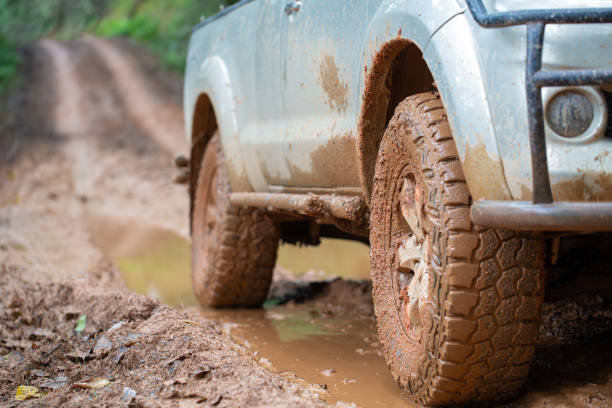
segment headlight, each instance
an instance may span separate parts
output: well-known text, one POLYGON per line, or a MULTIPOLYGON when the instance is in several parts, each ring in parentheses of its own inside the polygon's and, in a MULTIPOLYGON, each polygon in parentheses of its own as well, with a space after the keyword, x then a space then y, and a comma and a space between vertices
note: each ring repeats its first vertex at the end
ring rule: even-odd
POLYGON ((543 93, 546 126, 559 140, 582 143, 603 136, 607 123, 607 104, 600 90, 594 87, 583 86, 585 87, 566 87, 544 88, 543 93))
POLYGON ((590 101, 583 93, 573 90, 558 92, 549 102, 547 107, 546 116, 549 125, 554 132, 563 137, 575 137, 584 133, 589 127, 593 121, 594 113, 593 105, 590 101))

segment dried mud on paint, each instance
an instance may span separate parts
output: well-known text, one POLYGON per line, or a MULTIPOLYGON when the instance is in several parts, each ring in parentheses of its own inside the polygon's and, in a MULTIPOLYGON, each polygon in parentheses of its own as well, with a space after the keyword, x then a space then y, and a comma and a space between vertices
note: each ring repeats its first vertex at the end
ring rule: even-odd
POLYGON ((356 143, 352 133, 349 132, 343 135, 332 137, 324 146, 320 146, 310 154, 312 172, 305 172, 293 163, 287 162, 291 173, 291 184, 299 186, 330 186, 335 187, 340 186, 344 187, 351 186, 357 187, 360 183, 356 143))
POLYGON ((320 82, 328 98, 327 102, 331 109, 335 109, 341 113, 346 110, 348 99, 348 86, 346 82, 342 82, 339 75, 339 70, 335 63, 333 56, 328 55, 324 55, 319 68, 320 70, 320 82))

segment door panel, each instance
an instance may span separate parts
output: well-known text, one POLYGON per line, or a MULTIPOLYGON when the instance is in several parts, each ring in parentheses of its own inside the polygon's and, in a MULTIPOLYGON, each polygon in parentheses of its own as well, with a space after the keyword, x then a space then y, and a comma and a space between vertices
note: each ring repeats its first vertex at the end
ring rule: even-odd
POLYGON ((298 9, 283 16, 287 25, 286 52, 284 61, 283 92, 286 126, 283 149, 286 166, 289 170, 288 178, 283 172, 278 174, 282 177, 270 178, 271 184, 299 187, 320 187, 327 188, 340 187, 357 189, 360 185, 356 142, 357 138, 356 126, 359 106, 359 79, 363 69, 359 68, 362 46, 362 39, 368 22, 368 2, 362 1, 297 0, 298 9))
POLYGON ((282 95, 282 81, 283 73, 282 62, 285 53, 286 23, 283 10, 286 0, 258 0, 259 5, 256 30, 255 71, 255 100, 248 102, 255 104, 256 118, 255 122, 248 125, 249 129, 242 131, 241 142, 244 147, 243 154, 249 170, 248 178, 256 191, 264 191, 268 189, 269 179, 283 174, 288 175, 289 170, 284 159, 283 140, 286 133, 282 95))

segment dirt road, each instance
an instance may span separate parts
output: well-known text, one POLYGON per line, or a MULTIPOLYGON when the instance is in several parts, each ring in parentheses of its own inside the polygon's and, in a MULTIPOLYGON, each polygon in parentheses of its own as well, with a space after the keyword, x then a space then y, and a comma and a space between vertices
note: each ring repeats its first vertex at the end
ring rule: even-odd
MULTIPOLYGON (((151 56, 129 43, 89 38, 67 43, 45 40, 24 50, 23 83, 10 95, 9 114, 0 125, 0 354, 0 405, 189 407, 196 406, 240 407, 245 406, 406 406, 385 369, 376 336, 368 282, 306 283, 279 272, 271 294, 272 301, 287 304, 262 311, 213 312, 171 307, 127 289, 115 264, 108 257, 118 248, 125 253, 132 245, 125 232, 144 224, 142 231, 163 231, 188 239, 188 201, 184 188, 172 184, 172 155, 187 150, 182 131, 180 78, 159 69, 151 56), (22 402, 13 400, 19 385, 33 385, 47 395, 22 402), (91 389, 96 378, 108 381, 108 385, 91 389)), ((547 304, 534 366, 524 393, 510 407, 603 407, 612 405, 612 308, 608 297, 586 296, 579 299, 547 304)))
POLYGON ((218 323, 191 316, 125 289, 114 266, 105 260, 100 250, 92 243, 87 220, 93 216, 112 216, 126 223, 143 222, 187 236, 187 197, 183 188, 171 184, 173 148, 184 149, 177 85, 150 66, 146 76, 128 55, 129 46, 90 38, 68 44, 46 40, 26 53, 30 83, 21 89, 22 106, 34 106, 41 94, 49 105, 21 116, 21 121, 34 121, 52 137, 30 138, 16 126, 3 136, 3 146, 13 146, 3 162, 0 201, 0 405, 95 406, 161 406, 323 406, 320 388, 270 371, 258 364, 245 350, 222 333, 218 323), (13 400, 19 385, 34 385, 47 395, 21 403, 13 400), (88 378, 102 377, 111 383, 100 389, 86 390, 88 378), (86 316, 84 330, 74 331, 79 316, 86 316), (171 112, 166 116, 156 115, 158 111, 171 112))

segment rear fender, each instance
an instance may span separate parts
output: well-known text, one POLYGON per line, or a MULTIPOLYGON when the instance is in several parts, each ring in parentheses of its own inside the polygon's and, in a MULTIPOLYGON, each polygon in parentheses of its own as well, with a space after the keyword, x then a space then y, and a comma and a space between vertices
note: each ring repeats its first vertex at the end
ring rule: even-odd
POLYGON ((236 100, 226 63, 219 56, 213 55, 205 59, 195 75, 187 75, 191 82, 185 85, 185 110, 187 129, 187 138, 192 142, 195 106, 199 96, 203 94, 207 95, 214 109, 218 128, 228 169, 230 181, 233 191, 253 191, 246 175, 245 167, 241 159, 238 122, 236 111, 236 100))

